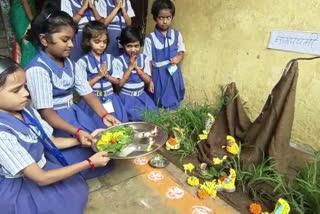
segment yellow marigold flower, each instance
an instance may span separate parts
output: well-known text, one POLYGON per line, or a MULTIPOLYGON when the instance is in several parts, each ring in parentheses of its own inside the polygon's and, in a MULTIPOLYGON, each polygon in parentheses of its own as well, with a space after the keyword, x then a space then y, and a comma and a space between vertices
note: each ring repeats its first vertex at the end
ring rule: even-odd
POLYGON ((200 140, 204 140, 208 138, 209 131, 205 130, 203 130, 203 134, 199 134, 199 138, 200 140))
POLYGON ((122 131, 118 131, 114 133, 113 132, 113 137, 116 138, 120 136, 123 136, 124 134, 124 132, 122 131))
POLYGON ((189 164, 184 164, 183 166, 186 174, 186 171, 189 171, 191 174, 192 170, 196 167, 191 163, 187 163, 189 164))
POLYGON ((194 186, 198 186, 199 184, 199 179, 197 177, 193 176, 192 176, 188 178, 187 181, 189 185, 194 186))
POLYGON ((105 133, 107 134, 103 134, 101 138, 102 141, 106 143, 109 143, 111 140, 113 136, 113 134, 111 133, 105 133))
POLYGON ((221 159, 217 158, 213 158, 213 164, 215 165, 222 164, 225 159, 226 161, 227 157, 228 156, 223 156, 223 158, 221 159))
POLYGON ((235 137, 233 137, 229 135, 228 134, 226 138, 227 142, 227 146, 226 148, 228 152, 233 154, 235 155, 239 153, 239 147, 236 142, 234 138, 235 137))
POLYGON ((206 181, 208 182, 204 182, 206 183, 200 185, 200 189, 205 190, 211 197, 215 198, 216 196, 217 191, 216 190, 216 183, 214 181, 210 182, 206 181))

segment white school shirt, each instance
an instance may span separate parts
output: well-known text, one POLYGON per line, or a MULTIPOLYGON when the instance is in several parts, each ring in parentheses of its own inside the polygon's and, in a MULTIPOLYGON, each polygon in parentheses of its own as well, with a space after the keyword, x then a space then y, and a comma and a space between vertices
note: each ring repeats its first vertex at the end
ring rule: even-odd
POLYGON ((75 71, 71 77, 64 73, 61 79, 52 71, 52 80, 47 70, 47 67, 51 69, 46 62, 39 57, 37 60, 47 65, 48 67, 39 66, 35 66, 28 68, 26 72, 27 84, 31 97, 33 106, 34 108, 39 109, 53 108, 53 106, 59 104, 68 102, 70 100, 70 96, 59 98, 53 99, 53 87, 52 82, 54 82, 55 86, 62 90, 70 89, 74 82, 76 91, 82 96, 92 93, 92 89, 89 84, 87 80, 87 75, 85 70, 80 69, 77 65, 72 63, 70 59, 66 58, 65 63, 71 63, 72 67, 75 71), (75 65, 75 68, 72 66, 75 65))
MULTIPOLYGON (((89 60, 89 55, 87 54, 83 56, 76 62, 76 63, 78 67, 81 71, 85 71, 84 74, 86 79, 88 79, 87 70, 91 71, 89 72, 91 73, 98 74, 98 72, 99 72, 97 67, 92 67, 92 66, 89 60)), ((112 55, 108 54, 106 54, 107 71, 109 74, 109 71, 113 68, 111 67, 112 63, 112 59, 111 61, 112 55)), ((98 81, 92 88, 96 90, 101 90, 101 83, 98 81)), ((102 86, 103 88, 111 86, 111 84, 108 80, 108 82, 103 82, 102 86)), ((100 69, 100 63, 99 61, 98 66, 100 69)))
MULTIPOLYGON (((148 37, 146 37, 144 43, 144 47, 143 54, 144 54, 149 57, 152 61, 153 60, 152 49, 152 42, 150 38, 148 37)), ((177 44, 178 48, 177 52, 186 52, 185 46, 182 35, 179 31, 178 34, 178 40, 177 44)), ((149 35, 151 35, 154 43, 154 45, 156 48, 156 49, 160 50, 165 48, 164 44, 159 41, 154 32, 153 32, 149 35)), ((172 28, 171 32, 173 35, 171 35, 172 40, 171 42, 169 38, 169 43, 170 45, 174 42, 174 31, 172 28)))
MULTIPOLYGON (((33 143, 40 143, 38 137, 40 135, 40 131, 34 126, 30 126, 37 134, 37 135, 31 130, 29 135, 26 135, 5 124, 0 122, 0 126, 1 125, 12 128, 10 129, 14 131, 14 134, 4 131, 0 131, 0 174, 8 178, 14 178, 24 176, 20 171, 36 162, 29 153, 24 147, 20 145, 16 136, 16 135, 26 142, 33 143)), ((53 128, 45 121, 41 118, 37 111, 33 110, 34 113, 37 119, 40 123, 48 137, 50 138, 53 132, 53 128)), ((37 164, 41 169, 46 164, 46 160, 43 154, 40 160, 37 164)), ((26 108, 25 111, 29 112, 26 108)))

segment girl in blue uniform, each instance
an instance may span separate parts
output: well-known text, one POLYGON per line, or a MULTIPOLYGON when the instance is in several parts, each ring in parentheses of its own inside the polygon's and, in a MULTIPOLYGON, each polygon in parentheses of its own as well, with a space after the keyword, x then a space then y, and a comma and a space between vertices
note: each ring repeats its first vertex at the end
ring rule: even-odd
POLYGON ((131 26, 132 22, 131 18, 135 16, 135 14, 132 8, 130 0, 104 0, 106 4, 107 14, 107 16, 103 21, 107 28, 110 42, 107 48, 107 52, 115 57, 117 57, 123 54, 123 47, 119 45, 119 37, 121 33, 121 30, 128 26, 131 26))
POLYGON ((120 42, 124 49, 125 53, 118 58, 113 61, 113 76, 120 79, 119 81, 119 85, 121 88, 119 95, 127 111, 129 121, 140 121, 143 119, 143 115, 146 110, 152 111, 156 110, 155 104, 149 96, 144 90, 145 84, 149 84, 151 82, 150 71, 150 61, 145 55, 138 53, 140 49, 142 43, 142 39, 138 31, 130 27, 129 27, 122 30, 120 38, 120 42))
MULTIPOLYGON (((107 112, 100 102, 98 98, 92 93, 92 89, 87 81, 85 71, 78 68, 79 67, 68 58, 70 51, 73 46, 72 40, 75 32, 75 24, 70 16, 66 13, 62 11, 57 11, 49 12, 44 9, 35 19, 32 24, 30 37, 33 38, 34 43, 41 47, 39 53, 29 64, 26 70, 27 84, 32 100, 33 106, 39 111, 41 115, 54 129, 54 137, 68 137, 75 136, 80 141, 82 145, 91 145, 93 138, 89 133, 98 128, 98 125, 73 102, 73 94, 76 90, 79 94, 100 117, 106 126, 112 126, 120 122, 107 112)), ((69 163, 75 163, 87 158, 93 154, 91 149, 78 146, 62 151, 69 163)), ((90 178, 102 175, 107 172, 110 168, 109 166, 93 171, 85 171, 81 174, 86 178, 90 178)))
POLYGON ((92 156, 87 160, 82 160, 78 163, 64 167, 59 163, 50 161, 44 157, 44 149, 50 145, 49 150, 54 155, 60 160, 62 164, 67 165, 66 161, 57 148, 63 149, 75 146, 80 143, 74 138, 57 138, 52 136, 53 130, 40 116, 33 108, 27 106, 29 94, 25 87, 26 78, 23 69, 9 58, 0 58, 0 99, 6 102, 0 102, 0 196, 1 194, 0 207, 1 213, 12 214, 24 214, 47 213, 58 214, 63 213, 78 214, 84 211, 88 197, 88 188, 86 183, 82 177, 76 174, 79 172, 86 169, 105 166, 109 159, 103 151, 92 156))
POLYGON ((153 92, 153 99, 157 106, 163 107, 167 110, 173 110, 179 107, 180 103, 184 99, 185 90, 184 83, 179 63, 181 62, 184 56, 185 48, 182 37, 180 32, 170 28, 171 22, 175 14, 175 8, 171 0, 156 0, 152 6, 152 14, 156 24, 155 29, 145 40, 144 52, 152 61, 152 82, 149 86, 149 90, 153 92))
POLYGON ((94 5, 91 0, 61 0, 61 10, 66 12, 72 17, 73 17, 74 22, 78 24, 78 32, 76 33, 73 41, 74 45, 73 49, 71 51, 70 58, 74 61, 76 61, 85 54, 85 53, 81 46, 83 29, 86 23, 93 20, 102 21, 103 19, 101 15, 100 17, 100 13, 102 15, 106 14, 106 5, 103 1, 103 0, 98 1, 94 1, 94 5))
MULTIPOLYGON (((115 94, 113 90, 112 84, 118 84, 119 80, 111 76, 113 72, 112 67, 113 56, 109 54, 104 53, 108 43, 107 31, 104 24, 100 22, 96 21, 91 21, 84 27, 83 36, 82 47, 88 53, 78 60, 77 64, 81 70, 85 70, 87 73, 87 78, 91 87, 93 88, 93 92, 100 100, 103 105, 107 111, 113 114, 116 118, 122 122, 127 122, 127 114, 125 109, 118 95, 115 94)), ((102 122, 100 118, 84 100, 80 101, 80 107, 98 124, 102 124, 99 126, 103 126, 102 122)))

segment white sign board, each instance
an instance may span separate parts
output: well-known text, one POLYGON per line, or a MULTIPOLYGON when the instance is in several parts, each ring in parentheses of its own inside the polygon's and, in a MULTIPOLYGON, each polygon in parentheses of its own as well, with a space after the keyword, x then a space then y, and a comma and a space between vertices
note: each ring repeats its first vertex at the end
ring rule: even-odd
POLYGON ((310 32, 288 31, 272 30, 270 40, 267 48, 272 49, 281 50, 301 53, 315 55, 320 55, 320 33, 310 32))

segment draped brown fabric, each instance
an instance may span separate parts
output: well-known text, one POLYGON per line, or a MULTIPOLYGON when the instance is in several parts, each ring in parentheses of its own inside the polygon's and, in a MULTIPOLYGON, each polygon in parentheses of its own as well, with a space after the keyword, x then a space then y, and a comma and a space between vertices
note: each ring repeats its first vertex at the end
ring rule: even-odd
POLYGON ((221 158, 225 155, 229 155, 221 146, 226 144, 226 135, 232 135, 242 145, 241 158, 246 167, 252 164, 257 165, 262 161, 264 155, 273 157, 277 163, 277 170, 282 173, 286 174, 288 165, 289 143, 294 116, 294 109, 296 89, 298 74, 298 64, 297 60, 291 60, 288 64, 279 82, 276 84, 268 98, 260 114, 254 122, 251 122, 244 109, 241 103, 239 94, 234 83, 229 84, 224 94, 231 101, 225 106, 222 109, 216 118, 216 120, 209 133, 208 139, 199 143, 199 161, 212 165, 212 158, 217 157, 221 158))

